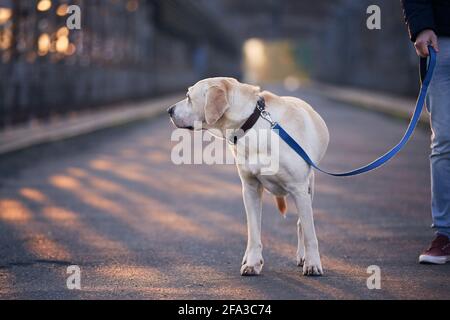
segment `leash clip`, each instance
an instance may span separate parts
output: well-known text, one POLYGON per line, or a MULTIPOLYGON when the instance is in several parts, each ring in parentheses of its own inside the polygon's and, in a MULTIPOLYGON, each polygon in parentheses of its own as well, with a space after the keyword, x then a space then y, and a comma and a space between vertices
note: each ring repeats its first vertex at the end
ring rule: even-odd
POLYGON ((277 123, 272 119, 270 113, 265 110, 262 110, 261 113, 261 117, 265 120, 269 122, 271 126, 271 128, 275 127, 277 123))
POLYGON ((265 104, 263 99, 262 99, 258 101, 257 106, 257 107, 260 112, 260 116, 265 120, 269 122, 271 126, 271 128, 273 128, 275 127, 277 123, 273 120, 269 112, 267 111, 266 110, 264 106, 265 104))

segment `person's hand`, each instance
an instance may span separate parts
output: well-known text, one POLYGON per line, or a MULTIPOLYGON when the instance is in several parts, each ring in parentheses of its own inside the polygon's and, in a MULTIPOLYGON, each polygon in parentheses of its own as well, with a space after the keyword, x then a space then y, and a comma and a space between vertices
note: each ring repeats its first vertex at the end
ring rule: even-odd
POLYGON ((439 52, 438 41, 438 39, 434 31, 430 29, 428 29, 421 32, 420 32, 416 39, 415 46, 417 54, 422 57, 426 57, 429 56, 429 52, 428 47, 430 45, 434 48, 436 52, 439 52))

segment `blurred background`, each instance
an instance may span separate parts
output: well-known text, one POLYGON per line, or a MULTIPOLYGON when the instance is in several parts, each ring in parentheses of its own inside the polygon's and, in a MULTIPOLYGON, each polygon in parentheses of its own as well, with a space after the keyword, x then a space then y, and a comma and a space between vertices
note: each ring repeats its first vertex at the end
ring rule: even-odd
POLYGON ((181 90, 200 79, 215 76, 232 76, 248 82, 263 84, 277 82, 292 90, 303 84, 319 82, 366 88, 401 95, 414 95, 417 91, 417 60, 407 37, 399 1, 384 0, 368 1, 340 0, 336 1, 322 0, 309 1, 295 0, 88 0, 0 0, 0 128, 82 110, 91 110, 128 100, 148 98, 181 90), (381 7, 382 30, 368 30, 366 26, 366 8, 374 3, 381 7), (66 27, 67 7, 74 4, 81 8, 81 30, 70 30, 66 27))

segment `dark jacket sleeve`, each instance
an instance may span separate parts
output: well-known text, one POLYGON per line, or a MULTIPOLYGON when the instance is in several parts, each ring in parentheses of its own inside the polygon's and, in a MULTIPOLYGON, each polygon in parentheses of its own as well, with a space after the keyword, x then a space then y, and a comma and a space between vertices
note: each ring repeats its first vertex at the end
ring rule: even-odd
POLYGON ((408 28, 411 41, 415 42, 417 37, 420 32, 427 29, 431 29, 436 31, 434 19, 432 0, 401 0, 405 19, 408 28))

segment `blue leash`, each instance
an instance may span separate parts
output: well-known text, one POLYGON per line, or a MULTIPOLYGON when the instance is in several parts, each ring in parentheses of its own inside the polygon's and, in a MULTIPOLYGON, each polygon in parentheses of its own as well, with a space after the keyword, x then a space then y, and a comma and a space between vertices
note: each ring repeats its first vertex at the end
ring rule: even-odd
MULTIPOLYGON (((342 173, 330 173, 318 167, 311 159, 307 153, 283 128, 277 123, 272 122, 272 129, 301 157, 312 167, 321 172, 336 177, 346 177, 353 176, 368 172, 380 167, 393 158, 407 143, 415 129, 422 113, 429 86, 433 75, 436 64, 436 52, 430 45, 429 47, 430 57, 428 63, 428 68, 425 73, 422 73, 422 85, 413 116, 405 134, 399 143, 387 153, 369 164, 358 169, 342 173)), ((422 72, 424 72, 423 67, 426 66, 427 59, 422 59, 421 62, 422 72)), ((268 116, 267 112, 261 116, 268 116)))

